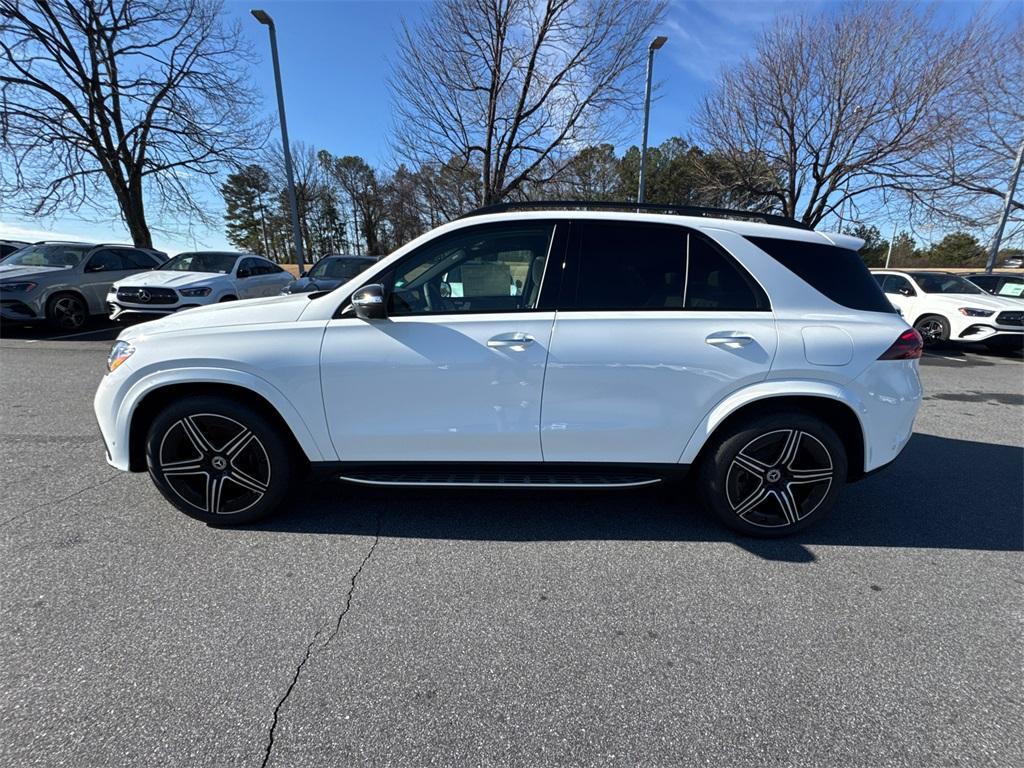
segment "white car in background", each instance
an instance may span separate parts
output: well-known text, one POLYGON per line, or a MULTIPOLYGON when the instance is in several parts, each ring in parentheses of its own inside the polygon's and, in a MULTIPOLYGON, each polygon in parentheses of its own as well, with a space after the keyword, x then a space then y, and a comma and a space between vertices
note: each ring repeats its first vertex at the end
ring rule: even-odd
POLYGON ((993 348, 1005 348, 1024 345, 1024 312, 1018 300, 990 295, 963 277, 952 273, 930 270, 871 270, 887 297, 903 316, 921 334, 926 346, 944 342, 981 342, 993 348))
POLYGON ((274 263, 260 256, 227 252, 208 251, 180 253, 152 272, 132 276, 114 283, 106 297, 111 319, 116 320, 126 316, 164 316, 183 309, 229 301, 278 295, 284 287, 293 281, 292 275, 274 263))

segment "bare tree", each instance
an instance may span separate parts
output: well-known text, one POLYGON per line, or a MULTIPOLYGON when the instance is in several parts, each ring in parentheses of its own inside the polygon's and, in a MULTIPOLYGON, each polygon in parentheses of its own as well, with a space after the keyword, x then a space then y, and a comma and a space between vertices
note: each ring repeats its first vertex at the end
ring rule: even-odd
POLYGON ((251 119, 257 98, 243 76, 250 57, 236 27, 222 23, 220 0, 0 0, 0 151, 5 158, 0 174, 1 191, 36 216, 88 206, 101 211, 111 192, 135 245, 152 246, 146 203, 154 202, 161 210, 209 221, 209 213, 194 195, 197 183, 212 180, 227 159, 240 156, 261 143, 264 130, 251 119))
POLYGON ((929 13, 895 2, 855 4, 839 14, 783 15, 764 34, 753 53, 739 65, 723 73, 716 89, 703 100, 697 119, 704 143, 731 161, 752 192, 771 196, 783 212, 813 226, 839 209, 881 199, 885 194, 906 192, 914 162, 945 145, 955 146, 963 123, 955 110, 972 70, 982 62, 984 50, 992 39, 991 25, 979 17, 958 29, 939 29, 929 13))
POLYGON ((558 170, 560 156, 568 149, 597 140, 617 128, 611 116, 616 109, 638 107, 646 41, 664 8, 665 0, 438 0, 431 14, 415 28, 403 26, 400 59, 391 86, 396 108, 395 150, 415 167, 447 165, 456 157, 465 167, 480 166, 483 203, 502 200, 526 182, 540 183, 558 170))
POLYGON ((341 189, 350 200, 358 221, 358 229, 366 244, 366 252, 371 255, 380 255, 384 253, 383 226, 385 215, 385 191, 375 170, 359 156, 334 157, 324 149, 318 153, 319 165, 341 189))

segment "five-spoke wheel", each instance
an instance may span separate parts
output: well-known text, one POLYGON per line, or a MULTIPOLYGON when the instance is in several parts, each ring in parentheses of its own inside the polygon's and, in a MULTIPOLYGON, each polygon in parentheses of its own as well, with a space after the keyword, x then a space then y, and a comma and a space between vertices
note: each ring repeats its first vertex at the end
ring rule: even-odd
POLYGON ((80 296, 69 293, 55 295, 47 304, 46 311, 47 321, 52 329, 64 331, 74 331, 80 329, 85 323, 88 318, 88 308, 85 302, 80 296))
POLYGON ((283 498, 290 484, 293 461, 287 446, 276 429, 259 412, 226 399, 211 397, 195 397, 176 402, 158 416, 149 430, 146 449, 149 471, 160 491, 177 508, 194 517, 219 524, 234 524, 251 521, 272 510, 283 498))
POLYGON ((845 447, 833 430, 810 414, 794 411, 765 416, 735 427, 718 436, 705 455, 700 468, 702 491, 706 505, 731 527, 751 535, 770 536, 790 533, 806 526, 825 513, 834 504, 839 488, 846 479, 847 464, 845 447))

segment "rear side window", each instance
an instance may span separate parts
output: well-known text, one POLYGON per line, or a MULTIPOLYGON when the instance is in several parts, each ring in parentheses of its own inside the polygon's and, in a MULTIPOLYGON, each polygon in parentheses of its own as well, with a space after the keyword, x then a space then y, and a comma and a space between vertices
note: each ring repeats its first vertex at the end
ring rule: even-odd
POLYGON ((895 309, 887 299, 856 251, 827 244, 797 241, 782 239, 747 236, 748 240, 835 303, 857 310, 896 313, 895 309))
POLYGON ((121 255, 126 265, 125 269, 134 269, 147 270, 152 269, 161 263, 156 257, 141 251, 133 250, 124 250, 121 255))
POLYGON ((561 308, 580 310, 644 310, 749 311, 768 309, 768 302, 762 291, 738 265, 703 237, 677 226, 621 222, 585 221, 573 225, 580 228, 575 283, 569 282, 561 308))

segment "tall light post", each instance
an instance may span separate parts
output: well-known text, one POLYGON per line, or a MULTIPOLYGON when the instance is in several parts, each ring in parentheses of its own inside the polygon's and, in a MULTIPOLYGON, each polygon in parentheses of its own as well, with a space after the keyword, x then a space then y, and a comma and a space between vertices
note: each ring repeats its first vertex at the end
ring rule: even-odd
POLYGON ((1024 159, 1024 142, 1022 142, 1018 151, 1013 172, 1009 184, 1005 198, 1003 208, 997 228, 994 235, 990 252, 985 269, 986 273, 991 274, 997 258, 1003 234, 1013 200, 1024 159))
POLYGON ((304 256, 295 189, 293 170, 287 128, 283 93, 274 21, 264 10, 254 9, 250 12, 258 22, 268 27, 272 55, 283 147, 283 151, 287 180, 287 189, 291 215, 293 233, 298 271, 301 276, 304 272, 304 256))
POLYGON ((651 42, 648 49, 648 57, 645 96, 643 130, 640 162, 639 185, 637 203, 641 204, 645 202, 645 179, 649 118, 652 83, 653 62, 655 51, 661 48, 667 40, 667 36, 657 36, 651 42))

